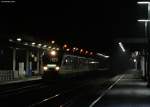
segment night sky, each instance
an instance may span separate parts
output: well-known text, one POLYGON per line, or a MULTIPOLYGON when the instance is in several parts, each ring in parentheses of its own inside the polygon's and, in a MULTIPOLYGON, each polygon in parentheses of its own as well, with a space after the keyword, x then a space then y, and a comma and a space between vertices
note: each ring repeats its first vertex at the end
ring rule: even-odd
POLYGON ((109 0, 97 1, 86 1, 82 2, 77 0, 64 1, 50 0, 50 2, 42 1, 37 2, 37 1, 33 2, 29 1, 17 1, 14 3, 0 3, 0 29, 1 27, 0 33, 8 33, 12 34, 19 33, 24 33, 29 34, 37 38, 46 40, 50 40, 55 39, 59 41, 65 41, 69 42, 74 45, 76 45, 87 48, 93 49, 99 52, 108 54, 112 47, 112 41, 116 38, 140 37, 142 37, 144 30, 144 26, 138 23, 136 19, 143 18, 147 18, 146 11, 146 6, 139 6, 136 4, 137 0, 127 0, 119 1, 115 0, 107 1, 109 0))

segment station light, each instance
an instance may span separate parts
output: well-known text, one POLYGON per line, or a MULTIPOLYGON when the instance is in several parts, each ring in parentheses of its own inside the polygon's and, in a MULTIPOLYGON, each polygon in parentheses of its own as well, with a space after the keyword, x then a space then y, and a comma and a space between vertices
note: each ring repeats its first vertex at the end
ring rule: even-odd
POLYGON ((92 61, 88 63, 95 64, 100 62, 92 61))
POLYGON ((136 59, 133 59, 133 62, 136 62, 136 59))
POLYGON ((32 41, 32 45, 35 45, 37 43, 33 42, 32 41))
POLYGON ((66 51, 70 51, 69 47, 67 50, 66 48, 66 51))
POLYGON ((13 0, 15 1, 11 0, 10 1, 8 0, 4 0, 0 1, 2 3, 15 3, 17 1, 13 0))
POLYGON ((56 42, 54 40, 50 42, 53 44, 56 42))
POLYGON ((47 71, 48 69, 47 65, 46 67, 45 65, 43 68, 44 71, 47 71))
POLYGON ((83 51, 83 49, 80 49, 80 53, 84 52, 83 51))
POLYGON ((51 49, 55 50, 57 48, 54 47, 51 49))
POLYGON ((76 48, 76 52, 77 51, 80 49, 76 48))
POLYGON ((56 68, 56 71, 59 71, 60 67, 58 66, 56 66, 55 70, 56 68))
POLYGON ((124 48, 122 43, 120 42, 118 43, 123 52, 125 52, 125 48, 124 48))
POLYGON ((137 51, 135 51, 135 56, 138 56, 139 54, 139 52, 137 51))
POLYGON ((150 2, 146 1, 141 1, 137 2, 137 4, 150 4, 150 2))
POLYGON ((31 54, 31 56, 33 59, 35 55, 33 54, 31 54))
POLYGON ((13 38, 12 40, 10 37, 9 42, 13 42, 13 38))
POLYGON ((93 52, 90 52, 90 55, 93 55, 93 52))
POLYGON ((47 46, 48 45, 44 45, 43 48, 46 48, 47 46))
POLYGON ((60 48, 56 48, 57 52, 59 49, 60 48))
POLYGON ((86 51, 85 54, 88 54, 88 51, 86 51))
POLYGON ((47 47, 50 49, 51 47, 52 46, 47 47))
POLYGON ((150 20, 144 19, 139 19, 138 22, 150 22, 150 20))
POLYGON ((27 42, 23 44, 27 46, 29 44, 27 42))
POLYGON ((23 40, 21 38, 17 38, 17 41, 20 42, 23 40))
POLYGON ((66 48, 67 48, 67 45, 65 43, 63 47, 66 48))
POLYGON ((108 58, 111 57, 100 53, 95 54, 97 55, 105 58, 108 58))
POLYGON ((77 51, 76 50, 75 46, 73 49, 73 52, 77 51))
POLYGON ((38 44, 38 47, 41 47, 42 45, 43 44, 38 44))

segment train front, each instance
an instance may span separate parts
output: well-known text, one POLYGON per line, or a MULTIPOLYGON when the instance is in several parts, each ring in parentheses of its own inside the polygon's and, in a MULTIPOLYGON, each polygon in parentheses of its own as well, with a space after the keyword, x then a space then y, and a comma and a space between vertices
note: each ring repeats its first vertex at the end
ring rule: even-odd
POLYGON ((61 60, 61 53, 57 50, 50 50, 52 51, 48 51, 44 52, 42 60, 43 60, 43 70, 44 72, 42 77, 45 79, 48 79, 46 78, 51 79, 53 78, 53 79, 58 77, 59 75, 60 66, 61 60))

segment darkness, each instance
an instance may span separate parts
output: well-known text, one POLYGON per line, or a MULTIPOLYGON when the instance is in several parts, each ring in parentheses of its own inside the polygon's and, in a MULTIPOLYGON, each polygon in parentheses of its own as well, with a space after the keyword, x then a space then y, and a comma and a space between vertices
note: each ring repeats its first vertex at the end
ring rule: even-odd
POLYGON ((17 1, 14 3, 0 3, 0 15, 1 13, 0 22, 0 33, 7 33, 13 35, 17 33, 24 34, 29 34, 37 38, 46 40, 50 40, 55 39, 59 41, 68 42, 74 45, 77 45, 84 48, 91 49, 96 50, 94 51, 105 53, 110 55, 112 47, 112 42, 115 38, 126 37, 124 38, 133 37, 138 37, 142 36, 143 32, 142 28, 144 27, 137 22, 137 19, 146 17, 146 8, 141 6, 137 5, 136 0, 129 0, 119 1, 115 0, 111 1, 86 1, 82 2, 77 0, 63 1, 58 1, 54 0, 49 2, 43 1, 17 1))

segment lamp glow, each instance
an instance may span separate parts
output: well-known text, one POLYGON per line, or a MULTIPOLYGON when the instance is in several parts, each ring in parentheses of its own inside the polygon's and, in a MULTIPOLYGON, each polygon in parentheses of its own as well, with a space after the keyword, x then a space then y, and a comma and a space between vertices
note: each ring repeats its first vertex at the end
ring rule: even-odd
POLYGON ((139 19, 138 22, 150 22, 150 20, 143 19, 139 19))
POLYGON ((150 4, 150 2, 146 1, 139 1, 141 2, 137 2, 137 4, 150 4))
POLYGON ((47 71, 48 69, 47 65, 46 67, 45 65, 43 68, 44 71, 47 71))
POLYGON ((120 42, 119 41, 119 45, 123 52, 125 52, 125 48, 124 48, 122 43, 120 42))
POLYGON ((50 54, 53 56, 57 55, 56 54, 56 51, 53 50, 53 52, 52 50, 50 54))
POLYGON ((38 44, 39 47, 43 46, 41 45, 43 44, 38 44))
POLYGON ((33 42, 32 45, 35 45, 37 43, 33 42))
POLYGON ((56 71, 59 71, 60 67, 58 66, 56 66, 55 70, 56 68, 56 71))
POLYGON ((97 54, 97 55, 105 58, 109 58, 110 56, 105 55, 98 53, 97 54))
POLYGON ((20 42, 23 40, 21 38, 17 38, 17 41, 20 42))
POLYGON ((53 44, 56 42, 54 40, 50 42, 53 44))
POLYGON ((46 48, 47 46, 48 45, 44 45, 43 48, 46 48))
POLYGON ((135 59, 132 61, 137 62, 137 60, 135 59))

